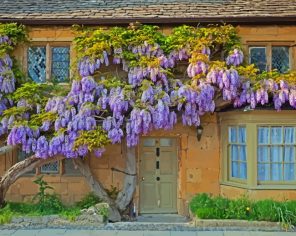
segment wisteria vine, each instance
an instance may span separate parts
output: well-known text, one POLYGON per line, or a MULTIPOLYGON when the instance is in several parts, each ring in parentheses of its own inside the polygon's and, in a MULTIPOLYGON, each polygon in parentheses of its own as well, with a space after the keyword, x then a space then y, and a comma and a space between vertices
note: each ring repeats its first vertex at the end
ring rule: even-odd
MULTIPOLYGON (((137 145, 140 137, 155 129, 172 129, 177 122, 179 117, 184 126, 200 126, 200 116, 208 112, 214 112, 216 108, 215 100, 219 97, 230 102, 237 108, 248 105, 252 108, 273 102, 275 110, 280 110, 285 103, 289 103, 291 107, 296 108, 296 90, 294 84, 289 82, 288 77, 273 73, 268 74, 262 80, 253 66, 243 66, 243 54, 235 28, 227 26, 213 26, 206 28, 196 28, 187 26, 177 27, 168 37, 159 32, 157 27, 151 26, 135 26, 128 28, 115 28, 105 31, 100 29, 80 30, 75 40, 78 57, 78 73, 81 79, 77 79, 72 82, 71 90, 66 96, 52 97, 46 103, 44 107, 39 104, 33 104, 24 99, 20 99, 17 103, 17 107, 31 112, 10 115, 7 111, 1 122, 3 132, 9 130, 8 145, 20 145, 26 153, 35 153, 37 157, 46 158, 58 155, 63 155, 69 158, 83 157, 93 150, 97 157, 103 154, 105 145, 119 143, 125 138, 128 147, 137 145), (186 64, 186 74, 182 77, 175 77, 176 68, 186 64), (112 76, 101 73, 110 66, 112 76), (221 56, 226 55, 222 61, 221 56)), ((1 77, 2 72, 11 68, 11 61, 5 57, 0 62, 1 92, 10 93, 14 91, 14 79, 10 76, 9 83, 4 82, 6 77, 1 77)), ((2 40, 10 40, 5 36, 1 36, 2 40)), ((4 102, 0 109, 6 109, 4 102)))

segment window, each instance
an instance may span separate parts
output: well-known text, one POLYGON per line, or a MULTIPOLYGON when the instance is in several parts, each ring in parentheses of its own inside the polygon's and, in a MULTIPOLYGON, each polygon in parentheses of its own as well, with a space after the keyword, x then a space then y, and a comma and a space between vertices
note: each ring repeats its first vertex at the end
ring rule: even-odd
POLYGON ((80 176, 81 174, 78 168, 76 167, 75 166, 72 159, 65 159, 64 162, 64 173, 65 175, 80 176))
MULTIPOLYGON (((27 153, 22 151, 18 151, 17 156, 17 162, 23 161, 24 160, 32 155, 31 153, 27 154, 27 153)), ((36 172, 36 170, 34 169, 30 171, 29 171, 23 175, 27 176, 34 175, 36 172)))
POLYGON ((295 127, 282 126, 278 126, 264 127, 260 126, 262 127, 258 127, 258 148, 257 146, 258 155, 258 181, 291 181, 295 180, 295 127))
POLYGON ((247 170, 246 149, 246 132, 245 127, 235 126, 237 127, 229 127, 229 146, 228 148, 230 168, 231 177, 241 179, 246 179, 247 175, 247 170))
POLYGON ((45 46, 33 46, 28 48, 28 53, 27 57, 28 65, 28 76, 33 80, 38 83, 43 83, 50 79, 59 82, 67 82, 69 78, 70 58, 70 46, 51 46, 48 44, 45 46))
POLYGON ((57 161, 55 162, 53 162, 43 165, 40 170, 41 174, 58 174, 59 172, 59 162, 57 161))
POLYGON ((290 68, 290 53, 289 46, 275 45, 265 45, 263 46, 250 46, 249 49, 249 60, 250 64, 255 64, 261 72, 276 69, 278 72, 283 73, 287 72, 290 68))
POLYGON ((279 112, 267 110, 257 110, 248 112, 224 112, 219 114, 221 127, 221 145, 222 158, 221 167, 222 171, 221 180, 222 184, 227 184, 245 188, 256 189, 296 189, 296 130, 295 111, 289 110, 279 112))

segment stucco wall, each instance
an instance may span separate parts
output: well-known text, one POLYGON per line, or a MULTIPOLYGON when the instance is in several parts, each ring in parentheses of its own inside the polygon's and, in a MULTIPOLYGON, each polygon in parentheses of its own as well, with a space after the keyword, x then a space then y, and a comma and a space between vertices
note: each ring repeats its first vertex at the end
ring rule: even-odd
MULTIPOLYGON (((232 198, 247 192, 250 197, 257 198, 296 199, 296 190, 245 190, 237 187, 225 186, 220 186, 219 182, 220 170, 220 161, 219 128, 216 115, 209 115, 202 118, 202 122, 204 129, 203 135, 200 142, 197 141, 195 128, 184 127, 179 123, 173 131, 155 131, 150 135, 157 136, 171 136, 178 137, 179 141, 179 152, 178 156, 179 160, 178 193, 178 212, 182 214, 188 214, 188 203, 192 196, 200 192, 207 192, 216 195, 221 194, 232 198)), ((120 169, 124 169, 125 157, 125 152, 122 145, 112 145, 103 156, 102 158, 90 158, 89 162, 94 175, 103 182, 107 189, 112 185, 120 189, 122 185, 123 173, 112 172, 110 168, 113 167, 120 169)), ((256 26, 252 27, 240 26, 238 28, 244 46, 247 50, 247 45, 256 42, 295 42, 296 26, 256 26)), ((54 187, 56 192, 60 195, 64 202, 69 204, 77 201, 90 190, 83 178, 78 176, 72 176, 58 175, 56 176, 45 176, 45 180, 54 187)), ((74 36, 69 27, 37 27, 33 28, 29 28, 29 34, 33 43, 44 42, 71 42, 74 36)), ((11 187, 7 194, 7 200, 20 201, 31 199, 32 195, 36 193, 38 187, 31 182, 36 177, 22 177, 11 187)), ((15 161, 12 153, 0 158, 0 175, 15 161)), ((15 51, 15 55, 26 70, 26 52, 25 47, 21 46, 15 51)), ((165 33, 169 33, 172 29, 165 26, 160 29, 165 33)), ((136 203, 139 198, 139 190, 137 187, 135 197, 136 203)), ((296 47, 292 49, 292 56, 294 59, 296 47)), ((292 60, 292 66, 296 69, 295 60, 292 60)), ((73 51, 70 57, 74 58, 75 54, 73 51)))

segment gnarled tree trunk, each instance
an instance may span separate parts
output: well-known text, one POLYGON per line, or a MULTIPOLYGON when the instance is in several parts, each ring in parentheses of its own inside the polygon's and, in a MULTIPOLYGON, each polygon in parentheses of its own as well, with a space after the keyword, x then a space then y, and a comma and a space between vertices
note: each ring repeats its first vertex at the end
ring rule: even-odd
POLYGON ((137 181, 136 174, 136 151, 134 147, 132 148, 127 148, 127 152, 126 159, 127 157, 126 164, 126 169, 125 171, 126 173, 122 190, 119 193, 115 202, 117 207, 121 212, 125 210, 128 206, 132 200, 136 187, 136 179, 137 181))
POLYGON ((20 177, 24 174, 34 169, 43 165, 54 161, 58 161, 64 159, 64 157, 62 156, 57 156, 52 158, 46 159, 44 159, 36 158, 34 154, 33 156, 29 157, 24 160, 17 163, 10 167, 1 178, 0 183, 0 206, 4 206, 3 205, 5 201, 5 197, 6 193, 11 185, 20 177))
POLYGON ((86 180, 94 194, 100 197, 104 201, 110 205, 109 220, 113 222, 121 221, 121 213, 126 210, 126 209, 132 200, 136 187, 136 157, 135 148, 128 148, 127 151, 126 169, 125 172, 126 173, 122 190, 118 194, 116 201, 110 198, 104 188, 100 181, 95 179, 91 172, 89 165, 79 158, 73 159, 75 164, 76 164, 81 173, 86 179, 86 180))
POLYGON ((101 183, 95 179, 91 172, 89 165, 79 158, 75 159, 73 159, 75 164, 76 164, 81 173, 85 178, 90 187, 94 194, 98 196, 104 201, 109 204, 110 207, 109 218, 110 221, 116 222, 121 220, 121 216, 113 200, 109 197, 107 193, 104 189, 101 183))

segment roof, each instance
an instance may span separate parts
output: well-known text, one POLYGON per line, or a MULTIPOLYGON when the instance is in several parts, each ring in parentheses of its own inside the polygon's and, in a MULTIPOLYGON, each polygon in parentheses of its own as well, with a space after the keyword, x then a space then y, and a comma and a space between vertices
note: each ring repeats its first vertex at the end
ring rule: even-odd
POLYGON ((285 19, 295 23, 296 15, 296 0, 0 0, 0 21, 8 21, 31 22, 31 24, 38 24, 38 22, 54 22, 57 24, 68 23, 78 23, 83 22, 93 24, 113 22, 116 23, 126 23, 131 20, 135 21, 140 19, 142 23, 172 23, 196 21, 209 22, 218 22, 223 20, 226 22, 239 22, 248 19, 257 19, 256 22, 275 22, 285 19))

